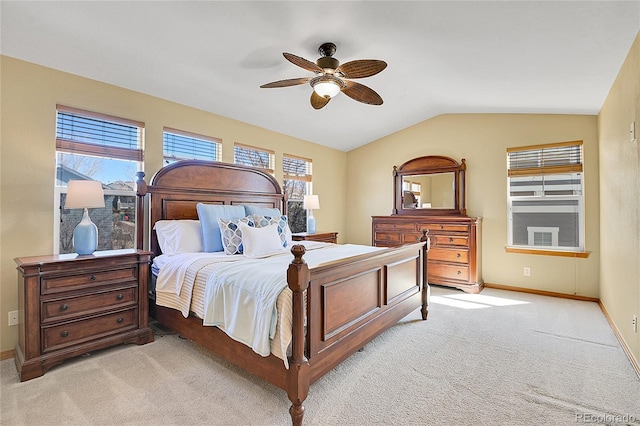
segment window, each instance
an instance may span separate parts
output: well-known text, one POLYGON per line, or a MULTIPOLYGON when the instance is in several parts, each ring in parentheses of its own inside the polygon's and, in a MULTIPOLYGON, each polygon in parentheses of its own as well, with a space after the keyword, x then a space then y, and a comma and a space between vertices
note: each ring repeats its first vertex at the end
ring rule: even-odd
POLYGON ((272 151, 262 149, 236 143, 234 146, 234 160, 235 164, 238 164, 250 166, 262 169, 271 174, 274 174, 275 164, 275 153, 272 151))
POLYGON ((221 161, 222 157, 222 147, 221 140, 216 138, 199 135, 175 129, 165 128, 163 134, 163 152, 165 164, 169 164, 176 161, 193 159, 213 161, 221 161))
POLYGON ((287 212, 289 225, 293 233, 306 231, 306 220, 307 212, 303 208, 303 199, 305 194, 311 194, 312 170, 312 161, 301 157, 297 157, 285 154, 283 157, 283 174, 284 178, 283 185, 283 189, 286 195, 287 203, 287 212))
POLYGON ((57 105, 56 125, 56 172, 54 206, 55 223, 54 230, 54 253, 73 253, 72 234, 75 227, 82 217, 82 209, 64 209, 68 180, 97 180, 102 182, 105 200, 105 208, 90 209, 90 217, 98 228, 98 250, 133 248, 135 244, 135 186, 136 172, 142 169, 143 152, 144 124, 134 121, 57 105))
POLYGON ((509 226, 508 231, 508 243, 509 247, 566 251, 584 251, 583 153, 583 145, 582 141, 559 143, 507 149, 509 226))

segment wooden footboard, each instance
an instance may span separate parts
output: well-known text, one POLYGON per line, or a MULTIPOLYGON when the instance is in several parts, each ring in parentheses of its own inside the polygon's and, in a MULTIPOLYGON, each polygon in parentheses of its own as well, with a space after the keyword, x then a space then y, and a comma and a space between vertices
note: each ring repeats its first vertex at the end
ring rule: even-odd
POLYGON ((293 425, 301 425, 304 412, 303 403, 310 385, 377 336, 414 310, 420 307, 424 320, 427 316, 428 290, 425 277, 426 234, 423 242, 327 263, 309 270, 302 259, 304 246, 294 246, 292 252, 295 258, 288 270, 288 282, 293 294, 293 328, 292 355, 290 361, 288 396, 292 403, 290 410, 293 425), (306 336, 303 328, 305 312, 307 316, 307 327, 306 336), (307 293, 307 305, 303 305, 305 289, 307 293))

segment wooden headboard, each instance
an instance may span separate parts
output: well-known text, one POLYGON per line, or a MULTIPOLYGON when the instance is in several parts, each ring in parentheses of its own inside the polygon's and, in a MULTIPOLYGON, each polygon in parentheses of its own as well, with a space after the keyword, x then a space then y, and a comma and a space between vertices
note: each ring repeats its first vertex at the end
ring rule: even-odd
POLYGON ((196 208, 197 203, 228 205, 244 204, 279 209, 286 215, 286 202, 280 186, 274 177, 261 169, 228 163, 194 160, 184 160, 169 165, 159 170, 153 177, 148 185, 144 180, 145 172, 139 172, 136 184, 137 201, 136 236, 138 249, 144 249, 145 229, 149 230, 149 249, 156 255, 161 253, 153 227, 158 220, 198 219, 196 208), (148 217, 144 214, 146 197, 148 201, 148 217))

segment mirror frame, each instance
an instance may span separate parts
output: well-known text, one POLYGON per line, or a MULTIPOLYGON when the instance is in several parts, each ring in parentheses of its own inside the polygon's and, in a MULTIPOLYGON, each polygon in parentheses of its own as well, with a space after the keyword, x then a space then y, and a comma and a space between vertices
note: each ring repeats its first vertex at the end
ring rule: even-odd
POLYGON ((442 156, 425 156, 412 159, 406 162, 399 167, 394 166, 393 170, 394 182, 394 205, 392 214, 397 215, 425 215, 429 216, 438 215, 466 215, 466 208, 465 197, 466 185, 465 181, 466 163, 464 157, 459 164, 456 160, 451 158, 442 156), (403 192, 403 179, 408 176, 446 173, 449 172, 454 172, 454 209, 433 208, 423 209, 407 209, 403 208, 402 196, 403 192))

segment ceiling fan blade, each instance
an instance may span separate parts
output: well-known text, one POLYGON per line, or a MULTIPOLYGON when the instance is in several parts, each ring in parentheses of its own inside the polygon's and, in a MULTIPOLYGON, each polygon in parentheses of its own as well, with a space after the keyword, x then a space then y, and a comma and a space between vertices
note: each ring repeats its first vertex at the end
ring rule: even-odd
POLYGON ((386 62, 379 60, 354 60, 341 65, 336 69, 336 73, 341 72, 345 78, 362 78, 372 76, 384 70, 387 66, 386 62))
POLYGON ((286 52, 282 55, 292 63, 308 71, 322 73, 323 69, 313 62, 298 56, 286 52))
POLYGON ((381 97, 373 90, 366 86, 349 80, 345 80, 346 87, 342 89, 343 93, 353 99, 360 102, 372 105, 382 105, 383 101, 381 97))
POLYGON ((306 77, 304 78, 300 78, 281 80, 261 85, 260 88, 273 88, 286 87, 309 83, 312 77, 306 77))
POLYGON ((310 100, 311 104, 314 109, 318 110, 322 108, 326 105, 327 105, 330 100, 329 96, 326 98, 317 94, 314 90, 312 92, 310 100))

